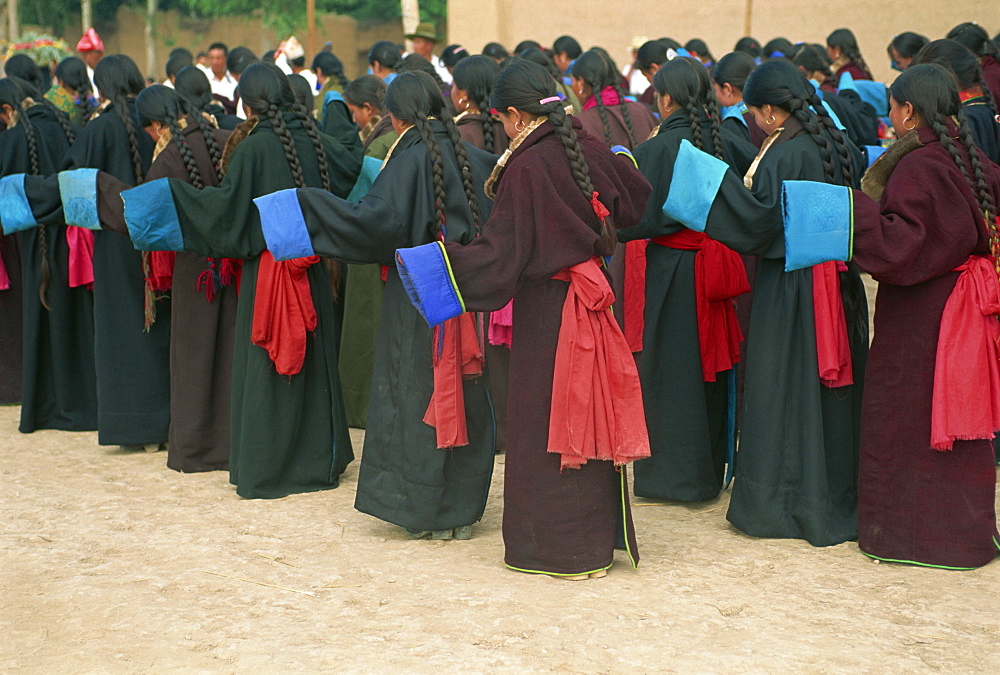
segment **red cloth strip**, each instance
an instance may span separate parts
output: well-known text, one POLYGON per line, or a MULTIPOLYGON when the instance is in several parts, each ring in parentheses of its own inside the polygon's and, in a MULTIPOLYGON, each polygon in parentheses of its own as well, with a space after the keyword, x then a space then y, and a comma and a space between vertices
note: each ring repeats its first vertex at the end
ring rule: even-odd
POLYGON ((469 445, 465 410, 463 381, 482 376, 485 362, 483 346, 474 314, 466 312, 437 326, 433 329, 433 366, 434 388, 423 422, 435 428, 437 448, 450 448, 469 445))
POLYGON ((578 468, 590 460, 607 460, 619 465, 651 456, 640 385, 636 366, 623 333, 609 310, 615 296, 596 258, 565 269, 551 278, 570 282, 563 308, 554 370, 547 451, 561 455, 561 468, 578 468))
POLYGON ((736 317, 733 298, 750 291, 750 287, 745 266, 740 255, 701 232, 685 229, 676 233, 651 239, 656 244, 676 249, 697 251, 695 259, 695 294, 703 379, 707 382, 716 382, 717 373, 730 370, 740 359, 739 343, 744 339, 736 317))
POLYGON ((87 228, 75 226, 67 226, 65 232, 68 248, 68 287, 73 288, 84 286, 91 289, 94 282, 93 256, 94 248, 93 232, 87 228))
POLYGON ((645 283, 646 275, 646 251, 648 239, 625 242, 625 270, 623 308, 624 320, 624 333, 630 349, 633 353, 642 351, 644 334, 645 283))
POLYGON ((1000 427, 1000 326, 996 315, 1000 313, 1000 281, 991 260, 985 256, 973 256, 954 270, 961 273, 946 303, 942 316, 936 353, 931 418, 931 447, 938 450, 952 450, 954 441, 963 440, 991 439, 1000 427))
POLYGON ((310 267, 320 261, 317 255, 280 262, 276 262, 269 251, 264 251, 259 258, 251 337, 252 343, 266 349, 279 374, 290 376, 300 373, 305 359, 307 333, 316 329, 318 319, 311 295, 311 288, 307 273, 310 267))
POLYGON ((852 360, 847 332, 846 319, 840 291, 839 273, 848 269, 843 262, 826 262, 812 267, 814 316, 819 377, 824 387, 835 388, 853 384, 852 360))

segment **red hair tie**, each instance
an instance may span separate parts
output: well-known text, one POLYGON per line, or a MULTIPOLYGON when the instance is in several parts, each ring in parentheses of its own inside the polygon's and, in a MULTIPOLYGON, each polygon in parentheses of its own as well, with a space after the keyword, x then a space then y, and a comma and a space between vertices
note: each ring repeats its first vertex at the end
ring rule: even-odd
POLYGON ((608 210, 598 198, 600 192, 594 191, 591 198, 590 203, 598 219, 602 221, 607 218, 610 214, 608 210))

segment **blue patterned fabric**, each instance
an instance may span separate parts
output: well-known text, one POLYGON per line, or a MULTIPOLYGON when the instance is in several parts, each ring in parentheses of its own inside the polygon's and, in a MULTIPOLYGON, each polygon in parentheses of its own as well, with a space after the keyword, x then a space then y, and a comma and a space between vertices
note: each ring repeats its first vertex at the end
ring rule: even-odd
POLYGON ((674 166, 668 196, 662 208, 663 212, 669 217, 694 230, 704 233, 708 216, 728 167, 724 161, 699 150, 685 138, 681 144, 674 166))
POLYGON ((100 230, 101 226, 98 213, 97 198, 97 178, 98 170, 86 168, 69 171, 63 171, 58 174, 58 182, 64 214, 64 220, 67 225, 72 225, 94 230, 100 230))
POLYGON ((382 162, 376 158, 365 156, 359 177, 347 198, 351 203, 358 203, 367 194, 379 173, 381 168, 382 162))
POLYGON ((25 174, 15 174, 0 179, 0 222, 2 222, 3 233, 8 235, 13 233, 30 229, 38 225, 34 217, 24 189, 24 182, 25 174))
POLYGON ((298 199, 296 189, 292 188, 278 191, 271 194, 258 197, 253 200, 259 210, 263 234, 269 250, 276 261, 281 261, 311 256, 315 254, 310 237, 298 199))
POLYGON ((126 223, 135 249, 143 251, 184 251, 183 236, 168 179, 162 178, 122 192, 126 223))
POLYGON ((632 153, 629 149, 624 146, 620 145, 615 145, 610 148, 613 153, 617 155, 625 156, 629 158, 634 166, 638 169, 637 163, 632 153))
POLYGON ((403 285, 412 302, 430 327, 438 325, 449 319, 459 316, 465 311, 464 303, 451 271, 444 245, 439 241, 411 248, 396 249, 396 264, 403 285))
POLYGON ((789 272, 829 261, 849 261, 852 255, 853 223, 853 194, 850 188, 811 181, 795 181, 785 180, 782 189, 782 202, 786 256, 785 271, 789 272))

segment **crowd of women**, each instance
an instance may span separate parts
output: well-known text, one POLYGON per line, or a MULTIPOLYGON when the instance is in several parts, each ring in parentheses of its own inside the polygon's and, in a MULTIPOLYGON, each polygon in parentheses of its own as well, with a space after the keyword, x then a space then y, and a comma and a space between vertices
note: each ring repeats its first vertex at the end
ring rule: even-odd
POLYGON ((851 30, 837 29, 824 45, 744 38, 717 60, 702 41, 651 40, 634 45, 634 61, 620 70, 608 52, 563 35, 548 48, 528 39, 511 50, 492 42, 479 55, 449 44, 439 62, 382 41, 369 51, 370 74, 348 82, 331 51, 315 56, 309 81, 239 47, 227 53, 235 95, 219 100, 205 71, 171 58, 168 85, 148 86, 133 60, 121 54, 103 56, 90 83, 83 63, 71 56, 50 71, 21 56, 8 59, 0 86, 0 219, 4 230, 0 271, 0 392, 21 407, 20 429, 97 430, 99 444, 167 451, 167 467, 182 472, 225 470, 242 498, 274 498, 335 487, 354 457, 348 426, 366 428, 355 507, 418 538, 469 539, 485 510, 496 452, 506 452, 503 502, 504 563, 516 570, 580 579, 604 576, 617 549, 639 563, 626 466, 633 463, 634 495, 683 503, 714 499, 733 482, 728 520, 755 537, 799 538, 821 547, 853 540, 873 559, 959 569, 980 567, 998 555, 993 437, 1000 426, 1000 48, 980 25, 964 22, 939 40, 902 32, 886 48, 898 76, 890 87, 876 83, 851 30), (879 282, 871 342, 862 271, 879 282))

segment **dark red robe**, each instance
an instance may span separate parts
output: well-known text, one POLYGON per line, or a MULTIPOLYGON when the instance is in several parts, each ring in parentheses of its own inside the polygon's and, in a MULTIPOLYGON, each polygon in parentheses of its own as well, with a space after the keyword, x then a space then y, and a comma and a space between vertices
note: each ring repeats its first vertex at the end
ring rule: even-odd
MULTIPOLYGON (((879 203, 856 191, 854 210, 854 260, 880 282, 874 318, 874 339, 870 350, 863 403, 858 515, 858 542, 862 552, 882 559, 948 567, 970 568, 984 565, 996 556, 995 473, 992 444, 989 440, 957 441, 952 451, 938 451, 930 448, 931 405, 938 336, 942 312, 960 274, 951 271, 973 254, 982 255, 989 251, 984 220, 974 193, 949 154, 930 129, 917 129, 922 145, 905 155, 890 175, 879 203)), ((1000 194, 1000 168, 985 162, 995 201, 1000 194)), ((875 166, 866 178, 866 188, 877 170, 875 166)))

